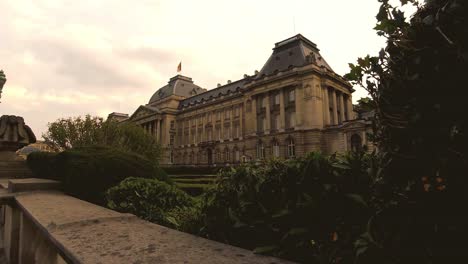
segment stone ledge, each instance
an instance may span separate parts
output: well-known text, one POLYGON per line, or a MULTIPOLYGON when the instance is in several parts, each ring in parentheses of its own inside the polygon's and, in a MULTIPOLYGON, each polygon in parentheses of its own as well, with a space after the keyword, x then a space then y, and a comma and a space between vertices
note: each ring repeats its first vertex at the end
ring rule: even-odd
POLYGON ((277 264, 292 263, 277 258, 255 255, 250 251, 209 240, 147 222, 129 214, 123 214, 59 193, 38 192, 34 193, 20 193, 16 195, 16 202, 26 216, 37 225, 53 244, 61 251, 61 255, 72 263, 182 263, 201 263, 212 264, 216 263, 239 264, 244 263, 277 264))
POLYGON ((12 193, 15 192, 38 191, 41 190, 56 190, 60 189, 60 182, 52 180, 35 178, 24 178, 22 179, 10 179, 8 182, 8 191, 12 193))

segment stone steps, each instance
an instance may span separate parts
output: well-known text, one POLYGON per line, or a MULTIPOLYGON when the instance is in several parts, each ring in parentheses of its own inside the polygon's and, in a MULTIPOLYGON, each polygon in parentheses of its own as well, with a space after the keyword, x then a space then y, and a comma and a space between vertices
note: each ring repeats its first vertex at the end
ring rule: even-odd
POLYGON ((0 161, 0 178, 28 178, 33 177, 33 175, 31 171, 28 167, 25 161, 0 161))

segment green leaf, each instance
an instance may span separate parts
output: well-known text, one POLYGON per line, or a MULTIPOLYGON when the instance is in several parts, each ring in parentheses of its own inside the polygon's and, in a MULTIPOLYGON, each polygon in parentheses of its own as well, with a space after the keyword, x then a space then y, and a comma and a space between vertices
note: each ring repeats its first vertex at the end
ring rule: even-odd
POLYGON ((367 203, 365 201, 362 197, 361 195, 355 194, 345 194, 345 197, 349 198, 353 201, 365 207, 368 207, 367 203))

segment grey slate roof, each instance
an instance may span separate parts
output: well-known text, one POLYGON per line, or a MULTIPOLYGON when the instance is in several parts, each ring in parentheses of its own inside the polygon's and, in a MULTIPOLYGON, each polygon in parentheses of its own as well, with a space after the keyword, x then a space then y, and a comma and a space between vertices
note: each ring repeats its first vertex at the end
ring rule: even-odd
POLYGON ((270 75, 275 73, 278 71, 285 71, 293 67, 298 67, 313 63, 317 64, 318 66, 322 66, 333 72, 333 71, 326 61, 324 60, 320 54, 316 44, 299 34, 275 44, 272 55, 269 58, 258 75, 258 79, 266 75, 270 75))
POLYGON ((149 104, 172 95, 177 95, 185 97, 189 97, 203 92, 207 90, 202 88, 193 83, 192 78, 180 75, 177 75, 169 80, 168 84, 157 90, 150 99, 149 104))
POLYGON ((194 96, 188 98, 181 101, 178 108, 183 108, 187 106, 212 100, 218 98, 222 96, 231 96, 239 93, 249 79, 249 76, 240 80, 226 84, 226 85, 215 88, 194 96))

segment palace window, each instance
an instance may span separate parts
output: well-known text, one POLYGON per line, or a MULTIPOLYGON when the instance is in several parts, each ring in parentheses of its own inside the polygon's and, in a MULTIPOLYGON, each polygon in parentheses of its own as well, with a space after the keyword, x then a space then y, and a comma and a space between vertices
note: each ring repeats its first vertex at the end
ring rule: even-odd
POLYGON ((224 154, 225 160, 225 162, 229 162, 230 160, 230 152, 228 148, 226 148, 225 151, 225 156, 224 154))
POLYGON ((240 151, 236 148, 234 152, 235 161, 238 162, 240 161, 240 151))
POLYGON ((175 135, 174 134, 170 134, 170 141, 169 145, 172 145, 170 146, 174 145, 174 139, 175 135))
POLYGON ((264 145, 262 141, 259 141, 257 144, 257 159, 264 159, 265 157, 265 149, 264 145))
POLYGON ((221 111, 217 111, 216 114, 216 120, 221 120, 221 111))
POLYGON ((216 127, 216 138, 217 140, 221 140, 221 127, 216 127))
POLYGON ((240 108, 241 107, 236 106, 234 109, 234 113, 235 117, 238 117, 239 116, 240 108))
POLYGON ((225 119, 229 119, 230 118, 230 114, 231 110, 230 109, 226 109, 225 112, 225 119))
POLYGON ((273 157, 277 158, 280 157, 280 147, 278 141, 275 140, 273 143, 272 150, 273 157))
POLYGON ((288 157, 295 157, 296 153, 295 152, 295 144, 293 139, 291 137, 290 140, 289 138, 287 142, 288 144, 288 157))
POLYGON ((170 128, 171 130, 175 129, 175 121, 173 120, 171 121, 170 122, 170 128))
POLYGON ((274 130, 278 130, 280 127, 280 115, 278 114, 274 114, 272 117, 273 121, 272 119, 272 129, 274 130))
POLYGON ((290 102, 294 102, 295 100, 295 90, 293 89, 291 90, 289 90, 288 95, 288 101, 290 102))
POLYGON ((213 140, 212 137, 212 128, 209 128, 207 132, 207 139, 208 141, 212 141, 213 140))
POLYGON ((234 138, 239 138, 240 136, 240 128, 239 124, 236 124, 234 127, 234 138))
POLYGON ((174 163, 174 156, 173 151, 170 151, 169 156, 171 165, 172 164, 174 163))
POLYGON ((287 128, 294 128, 296 125, 296 116, 294 111, 290 111, 292 112, 287 112, 286 118, 286 122, 287 128))
POLYGON ((213 114, 209 113, 207 115, 207 122, 211 122, 212 120, 212 115, 213 114))

